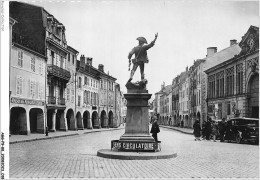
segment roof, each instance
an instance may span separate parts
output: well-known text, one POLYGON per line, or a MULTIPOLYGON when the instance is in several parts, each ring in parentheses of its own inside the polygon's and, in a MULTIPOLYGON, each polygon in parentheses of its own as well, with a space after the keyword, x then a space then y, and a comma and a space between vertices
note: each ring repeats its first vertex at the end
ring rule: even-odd
POLYGON ((239 54, 241 50, 240 46, 238 44, 234 44, 234 45, 228 47, 218 52, 217 52, 211 56, 206 58, 205 67, 204 65, 203 71, 205 71, 217 65, 230 59, 234 57, 234 56, 239 54))

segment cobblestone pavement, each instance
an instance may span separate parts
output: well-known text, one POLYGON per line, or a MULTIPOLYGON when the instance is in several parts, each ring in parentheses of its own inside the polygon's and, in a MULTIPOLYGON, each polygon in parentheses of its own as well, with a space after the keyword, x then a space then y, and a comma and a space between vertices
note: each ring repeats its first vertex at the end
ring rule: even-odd
POLYGON ((20 143, 14 144, 10 144, 10 178, 145 178, 149 179, 154 178, 240 178, 259 178, 259 146, 246 144, 224 143, 202 140, 204 141, 195 141, 192 135, 182 133, 169 129, 161 128, 161 132, 157 135, 162 142, 162 150, 171 148, 173 152, 177 152, 177 158, 154 160, 122 160, 101 158, 96 156, 98 149, 110 149, 110 140, 119 138, 124 132, 124 129, 115 131, 98 132, 90 134, 84 134, 76 136, 63 137, 56 139, 52 139, 20 143))

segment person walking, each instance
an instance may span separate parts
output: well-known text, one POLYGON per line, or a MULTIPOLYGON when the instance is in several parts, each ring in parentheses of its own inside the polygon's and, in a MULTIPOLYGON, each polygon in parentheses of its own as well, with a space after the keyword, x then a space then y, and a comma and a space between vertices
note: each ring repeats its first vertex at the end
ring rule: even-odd
POLYGON ((203 140, 206 139, 206 121, 204 119, 202 126, 202 138, 203 140))
POLYGON ((156 142, 158 142, 157 134, 160 132, 159 123, 158 125, 157 119, 155 119, 152 125, 152 127, 150 133, 152 133, 152 135, 156 142))
POLYGON ((218 132, 218 126, 217 122, 213 121, 212 124, 212 130, 211 134, 213 137, 213 141, 216 142, 216 138, 219 133, 218 132))
POLYGON ((226 125, 225 118, 222 118, 222 121, 218 123, 220 124, 218 125, 219 127, 220 141, 220 142, 224 142, 224 137, 226 130, 226 125))
POLYGON ((210 140, 211 130, 212 132, 211 125, 211 119, 210 117, 207 121, 205 126, 206 130, 205 129, 206 136, 206 140, 210 140))
POLYGON ((193 128, 194 129, 193 133, 195 137, 195 142, 196 140, 200 141, 201 131, 201 129, 200 124, 198 120, 197 119, 194 123, 193 128))

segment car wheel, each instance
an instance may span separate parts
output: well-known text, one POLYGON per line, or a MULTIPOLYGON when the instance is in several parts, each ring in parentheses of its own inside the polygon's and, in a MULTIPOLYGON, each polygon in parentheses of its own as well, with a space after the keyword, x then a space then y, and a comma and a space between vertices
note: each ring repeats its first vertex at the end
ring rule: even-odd
POLYGON ((242 141, 242 137, 241 139, 239 132, 236 136, 236 141, 239 145, 242 141))

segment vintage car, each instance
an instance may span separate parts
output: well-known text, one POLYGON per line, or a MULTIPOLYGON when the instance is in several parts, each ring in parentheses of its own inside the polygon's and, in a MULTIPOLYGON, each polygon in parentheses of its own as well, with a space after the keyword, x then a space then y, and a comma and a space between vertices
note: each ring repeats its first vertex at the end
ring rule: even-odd
POLYGON ((238 143, 242 143, 244 141, 249 141, 257 143, 259 143, 259 119, 251 118, 245 118, 239 117, 237 118, 233 118, 227 121, 226 132, 225 139, 229 141, 229 142, 234 140, 238 143))

